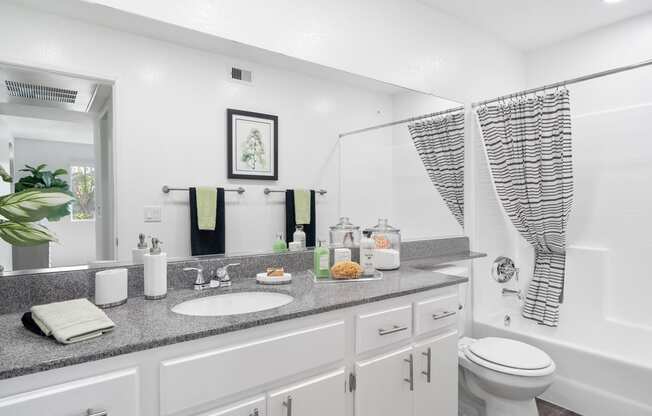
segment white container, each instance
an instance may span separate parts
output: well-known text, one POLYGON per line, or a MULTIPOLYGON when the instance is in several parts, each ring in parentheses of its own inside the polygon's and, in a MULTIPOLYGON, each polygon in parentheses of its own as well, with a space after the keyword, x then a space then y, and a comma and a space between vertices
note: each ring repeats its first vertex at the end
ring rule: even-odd
POLYGON ((143 256, 149 252, 148 246, 145 240, 146 236, 142 232, 139 236, 139 242, 137 248, 132 248, 132 260, 133 264, 143 264, 143 256))
POLYGON ((303 229, 303 225, 296 225, 296 229, 294 233, 293 234, 293 242, 297 242, 301 244, 301 249, 306 249, 306 235, 303 229))
POLYGON ((374 265, 376 269, 381 270, 394 270, 400 268, 400 252, 395 249, 390 248, 386 249, 375 249, 374 258, 374 265))
POLYGON ((145 299, 152 300, 162 299, 167 295, 167 257, 166 253, 160 251, 160 242, 157 238, 152 238, 152 246, 149 253, 143 255, 144 265, 144 291, 145 299))
POLYGON ((128 275, 127 269, 123 268, 98 271, 95 276, 95 289, 94 296, 95 304, 101 308, 107 308, 123 304, 127 301, 128 275))
POLYGON ((365 234, 360 241, 360 264, 363 269, 363 276, 373 276, 375 272, 375 241, 365 234))
POLYGON ((343 261, 351 261, 351 250, 348 248, 336 248, 334 251, 334 263, 337 263, 343 261))
POLYGON ((297 251, 301 251, 304 249, 302 244, 301 242, 293 241, 288 244, 289 250, 289 251, 293 252, 297 251))

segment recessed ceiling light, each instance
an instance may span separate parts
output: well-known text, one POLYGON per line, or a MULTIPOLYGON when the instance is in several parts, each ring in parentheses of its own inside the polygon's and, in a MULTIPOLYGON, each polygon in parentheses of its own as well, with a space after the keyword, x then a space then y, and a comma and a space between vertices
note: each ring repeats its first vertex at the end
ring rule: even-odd
POLYGON ((603 2, 609 4, 613 4, 621 2, 623 0, 603 0, 603 2))

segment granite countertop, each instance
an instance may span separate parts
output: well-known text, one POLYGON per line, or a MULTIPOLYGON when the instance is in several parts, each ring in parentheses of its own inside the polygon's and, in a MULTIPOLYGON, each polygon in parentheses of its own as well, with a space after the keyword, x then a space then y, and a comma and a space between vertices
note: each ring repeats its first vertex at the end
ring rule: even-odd
POLYGON ((57 344, 53 339, 40 337, 24 329, 21 323, 21 314, 10 314, 0 315, 0 380, 96 360, 272 323, 434 289, 466 282, 468 278, 451 276, 431 271, 435 265, 448 261, 464 260, 483 256, 478 253, 464 253, 467 255, 441 256, 403 262, 401 270, 384 272, 384 279, 375 281, 338 283, 315 283, 309 272, 295 273, 291 284, 275 286, 259 286, 254 279, 236 279, 230 288, 209 289, 198 293, 191 289, 170 291, 165 299, 157 301, 146 301, 142 297, 130 298, 125 305, 106 310, 107 315, 117 324, 115 330, 96 339, 68 345, 57 344), (184 316, 170 311, 173 306, 186 300, 225 293, 251 290, 260 291, 275 291, 292 295, 296 299, 289 304, 278 308, 247 314, 217 317, 184 316))

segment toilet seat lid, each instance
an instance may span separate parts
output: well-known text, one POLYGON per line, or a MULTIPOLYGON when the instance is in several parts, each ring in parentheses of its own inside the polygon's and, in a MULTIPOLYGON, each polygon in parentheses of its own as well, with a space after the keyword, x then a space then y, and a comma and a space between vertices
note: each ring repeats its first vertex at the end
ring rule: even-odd
POLYGON ((490 337, 480 339, 468 346, 467 351, 471 353, 466 355, 477 364, 483 365, 479 360, 473 360, 474 356, 479 357, 480 359, 499 366, 520 370, 540 370, 545 369, 553 365, 552 359, 543 351, 538 348, 522 342, 504 338, 490 337))

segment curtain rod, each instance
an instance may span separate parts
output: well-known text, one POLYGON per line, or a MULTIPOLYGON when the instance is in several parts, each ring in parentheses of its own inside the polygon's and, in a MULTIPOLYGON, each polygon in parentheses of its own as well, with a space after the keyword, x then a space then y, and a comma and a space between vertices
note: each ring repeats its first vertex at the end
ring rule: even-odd
POLYGON ((472 107, 476 107, 503 100, 529 94, 547 90, 582 82, 618 73, 636 69, 647 66, 652 65, 652 59, 633 64, 619 67, 578 77, 555 83, 546 85, 536 88, 529 89, 478 102, 472 103, 472 107))
POLYGON ((382 128, 410 122, 417 121, 422 119, 429 118, 450 113, 464 110, 464 106, 457 107, 441 111, 422 115, 400 120, 396 121, 373 126, 361 129, 351 131, 339 134, 339 138, 355 134, 374 130, 382 128))

